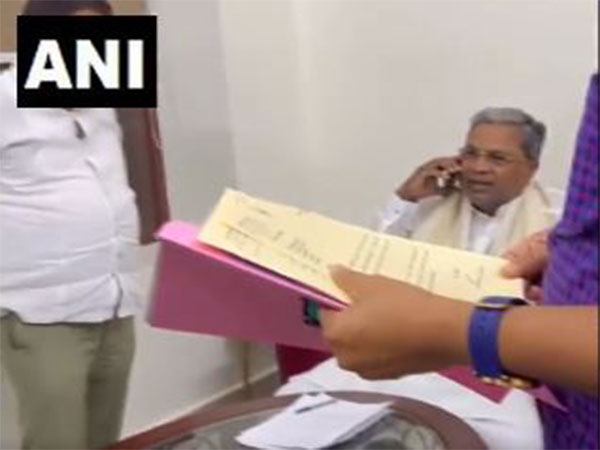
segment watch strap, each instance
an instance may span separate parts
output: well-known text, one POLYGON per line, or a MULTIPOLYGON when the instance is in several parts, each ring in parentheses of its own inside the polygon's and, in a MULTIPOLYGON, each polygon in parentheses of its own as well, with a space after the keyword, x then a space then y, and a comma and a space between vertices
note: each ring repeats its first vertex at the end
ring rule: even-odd
POLYGON ((484 382, 501 386, 524 388, 530 388, 537 384, 533 381, 508 374, 504 371, 500 358, 498 344, 501 321, 505 311, 513 306, 531 304, 522 298, 498 296, 484 297, 476 306, 470 320, 468 334, 468 345, 473 367, 476 375, 484 382))

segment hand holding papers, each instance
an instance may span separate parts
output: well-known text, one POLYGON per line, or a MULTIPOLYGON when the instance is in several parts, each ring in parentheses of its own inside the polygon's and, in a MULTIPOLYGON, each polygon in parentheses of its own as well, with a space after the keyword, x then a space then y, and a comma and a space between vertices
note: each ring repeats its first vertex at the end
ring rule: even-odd
POLYGON ((344 303, 349 303, 351 299, 334 285, 328 273, 328 265, 341 264, 362 272, 386 276, 413 284, 435 293, 467 301, 475 301, 486 295, 520 295, 522 287, 520 280, 505 280, 498 275, 500 268, 504 263, 502 259, 383 234, 333 220, 318 214, 258 199, 234 190, 226 190, 212 214, 199 235, 200 241, 228 252, 320 291, 344 303))
MULTIPOLYGON (((497 274, 504 260, 381 234, 333 220, 314 213, 254 198, 240 192, 227 190, 198 235, 198 225, 175 221, 165 224, 159 234, 161 249, 157 266, 149 322, 154 326, 174 330, 238 338, 258 342, 280 344, 308 349, 329 351, 319 328, 306 323, 305 299, 316 301, 319 305, 341 310, 350 300, 332 282, 327 265, 339 263, 367 273, 376 273, 424 287, 442 295, 472 301, 489 294, 520 295, 521 281, 501 279, 497 274)), ((500 389, 481 384, 467 370, 448 376, 497 400, 503 397, 504 390, 494 397, 487 392, 500 389)))
POLYGON ((331 397, 326 394, 321 393, 314 395, 303 395, 285 409, 261 424, 242 432, 237 438, 237 442, 250 447, 276 449, 316 449, 323 448, 347 441, 391 412, 388 408, 390 402, 371 404, 357 403, 338 399, 331 397))

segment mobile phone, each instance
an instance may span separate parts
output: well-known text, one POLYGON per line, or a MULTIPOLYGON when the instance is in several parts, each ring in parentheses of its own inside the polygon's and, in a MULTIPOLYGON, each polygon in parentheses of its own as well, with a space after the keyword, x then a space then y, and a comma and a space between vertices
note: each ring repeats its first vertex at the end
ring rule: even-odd
POLYGON ((460 189, 461 186, 459 173, 455 173, 448 178, 440 177, 436 177, 436 182, 438 190, 455 189, 460 189))

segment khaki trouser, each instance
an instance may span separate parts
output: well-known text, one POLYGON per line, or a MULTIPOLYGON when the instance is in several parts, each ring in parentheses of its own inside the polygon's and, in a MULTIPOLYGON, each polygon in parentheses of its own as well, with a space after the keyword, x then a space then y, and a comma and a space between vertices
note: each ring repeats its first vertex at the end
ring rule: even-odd
POLYGON ((98 323, 27 324, 21 321, 13 313, 0 319, 2 366, 15 389, 19 407, 19 416, 23 439, 22 448, 51 449, 93 449, 105 447, 118 439, 122 423, 129 375, 135 347, 133 321, 131 317, 98 323))

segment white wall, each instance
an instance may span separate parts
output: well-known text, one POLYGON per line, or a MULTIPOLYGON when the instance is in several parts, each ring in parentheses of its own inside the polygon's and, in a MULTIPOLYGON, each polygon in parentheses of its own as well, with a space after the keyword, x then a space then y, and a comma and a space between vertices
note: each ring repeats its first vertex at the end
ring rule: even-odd
POLYGON ((308 207, 348 220, 364 224, 375 206, 421 162, 435 156, 453 153, 461 145, 470 115, 488 105, 514 105, 526 109, 548 124, 549 134, 541 169, 541 180, 558 187, 564 187, 576 128, 589 75, 597 68, 596 2, 592 0, 544 0, 430 1, 424 0, 240 1, 226 0, 222 2, 224 46, 235 146, 236 172, 241 189, 308 207))
POLYGON ((221 10, 221 25, 227 81, 238 186, 253 193, 302 206, 310 197, 312 177, 305 169, 312 169, 306 153, 311 147, 308 141, 311 137, 311 131, 307 127, 309 112, 305 108, 306 92, 303 56, 300 52, 301 38, 298 31, 296 4, 292 1, 247 1, 225 0, 220 2, 221 10))

